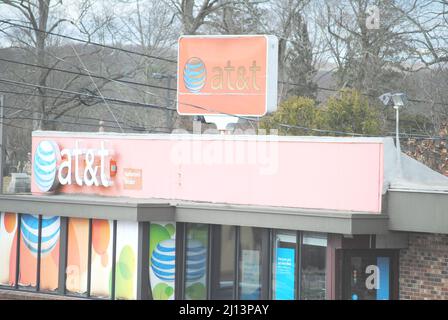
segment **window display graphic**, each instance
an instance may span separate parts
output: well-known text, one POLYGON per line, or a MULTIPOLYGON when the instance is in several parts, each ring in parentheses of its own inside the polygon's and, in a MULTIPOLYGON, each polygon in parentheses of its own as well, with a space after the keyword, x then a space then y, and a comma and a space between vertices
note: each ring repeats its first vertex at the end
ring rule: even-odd
POLYGON ((91 296, 103 298, 111 298, 111 286, 112 268, 113 252, 112 254, 113 246, 113 220, 108 220, 92 219, 92 229, 91 274, 91 293, 90 291, 91 296))
POLYGON ((276 300, 294 300, 296 297, 296 254, 298 249, 297 240, 297 232, 284 230, 276 230, 274 236, 274 243, 272 273, 272 298, 276 300))
POLYGON ((188 300, 205 300, 207 296, 206 283, 207 256, 208 236, 208 225, 191 223, 187 225, 186 255, 185 278, 185 298, 188 300))
POLYGON ((207 252, 206 248, 200 241, 196 240, 190 240, 187 245, 186 272, 186 298, 195 300, 202 299, 206 299, 206 280, 207 252))
POLYGON ((66 288, 68 292, 79 294, 83 294, 87 292, 87 281, 88 259, 89 222, 89 219, 70 218, 68 224, 68 241, 67 256, 66 279, 66 288))
MULTIPOLYGON (((19 269, 20 267, 19 286, 36 286, 37 278, 36 274, 37 270, 37 254, 39 242, 39 215, 23 214, 21 217, 20 260, 19 269)), ((58 268, 57 268, 59 256, 59 241, 60 217, 47 217, 43 216, 41 223, 41 260, 43 263, 41 270, 42 286, 42 290, 53 290, 57 289, 58 268), (48 270, 43 268, 48 267, 48 270)))
POLYGON ((149 264, 150 279, 152 294, 154 300, 173 300, 174 298, 175 282, 174 284, 175 276, 175 224, 170 222, 165 223, 151 223, 150 228, 150 251, 149 255, 150 259, 149 264))
POLYGON ((0 285, 9 286, 15 286, 16 261, 17 235, 17 214, 13 213, 1 213, 0 216, 0 285))
POLYGON ((60 217, 54 216, 42 216, 41 247, 40 260, 41 258, 40 277, 40 290, 54 291, 58 288, 59 262, 60 217))
POLYGON ((138 233, 138 222, 117 221, 116 256, 115 288, 115 299, 137 299, 137 267, 138 233))
POLYGON ((277 248, 276 253, 277 253, 276 260, 276 270, 275 293, 276 299, 281 300, 290 300, 294 299, 295 270, 295 249, 289 248, 277 248))
POLYGON ((38 225, 38 215, 22 214, 21 217, 20 248, 19 277, 19 286, 36 286, 37 261, 38 225))

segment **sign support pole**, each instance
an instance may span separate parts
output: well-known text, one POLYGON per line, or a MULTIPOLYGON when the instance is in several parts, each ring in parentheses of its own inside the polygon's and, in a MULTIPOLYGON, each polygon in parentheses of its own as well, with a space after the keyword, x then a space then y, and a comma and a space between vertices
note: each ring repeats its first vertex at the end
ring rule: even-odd
POLYGON ((227 125, 233 123, 237 123, 239 119, 237 118, 239 117, 224 115, 204 115, 204 118, 207 123, 211 123, 215 124, 217 128, 221 133, 229 131, 227 129, 227 125))
POLYGON ((0 194, 3 194, 3 173, 4 169, 5 153, 6 147, 5 149, 5 144, 4 123, 4 95, 0 95, 0 149, 0 194))

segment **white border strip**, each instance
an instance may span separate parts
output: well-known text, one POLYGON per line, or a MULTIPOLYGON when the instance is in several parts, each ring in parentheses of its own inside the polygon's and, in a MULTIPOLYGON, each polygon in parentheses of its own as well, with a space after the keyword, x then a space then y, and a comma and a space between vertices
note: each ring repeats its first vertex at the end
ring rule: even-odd
POLYGON ((322 143, 358 143, 363 144, 367 143, 382 144, 386 141, 393 138, 387 137, 336 137, 314 136, 289 136, 267 135, 231 135, 209 134, 174 133, 172 134, 128 133, 106 132, 79 132, 57 131, 32 131, 32 137, 50 137, 73 138, 109 139, 157 140, 191 140, 208 141, 212 140, 219 141, 257 141, 280 142, 299 142, 322 143))

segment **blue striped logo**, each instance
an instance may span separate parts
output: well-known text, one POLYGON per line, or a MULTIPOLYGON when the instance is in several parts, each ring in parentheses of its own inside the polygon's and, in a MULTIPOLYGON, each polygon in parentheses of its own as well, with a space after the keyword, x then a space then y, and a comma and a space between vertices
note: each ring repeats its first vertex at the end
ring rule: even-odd
POLYGON ((175 240, 169 239, 160 242, 156 247, 152 254, 151 261, 151 267, 156 277, 163 281, 174 281, 175 277, 175 240))
POLYGON ((55 186, 57 182, 56 180, 57 170, 57 160, 59 153, 59 149, 56 143, 51 141, 41 141, 38 145, 35 151, 34 157, 33 168, 33 172, 34 180, 39 189, 43 192, 47 192, 52 190, 55 186))
MULTIPOLYGON (((60 222, 60 218, 56 216, 52 217, 42 216, 41 229, 41 252, 42 256, 44 256, 52 251, 56 245, 59 238, 60 222)), ((37 256, 39 233, 39 228, 38 230, 39 222, 39 215, 23 214, 21 218, 21 233, 26 247, 30 250, 33 255, 37 256)))
POLYGON ((204 62, 198 58, 194 57, 189 59, 185 65, 183 75, 184 84, 188 91, 192 93, 199 93, 205 85, 206 79, 206 68, 204 62))
POLYGON ((207 259, 207 250, 200 241, 196 240, 188 240, 187 245, 186 268, 186 281, 196 281, 203 277, 206 271, 207 259))

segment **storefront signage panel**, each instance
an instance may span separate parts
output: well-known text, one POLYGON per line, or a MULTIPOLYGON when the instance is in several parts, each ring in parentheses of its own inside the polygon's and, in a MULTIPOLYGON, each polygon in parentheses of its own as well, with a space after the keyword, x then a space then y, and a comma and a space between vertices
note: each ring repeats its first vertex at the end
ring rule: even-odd
POLYGON ((66 148, 60 149, 59 145, 53 140, 44 140, 39 142, 34 150, 33 165, 33 173, 34 181, 39 190, 43 192, 48 192, 53 191, 60 185, 69 185, 76 184, 79 186, 97 186, 108 187, 112 185, 111 175, 113 176, 114 165, 114 161, 110 158, 112 151, 105 149, 104 140, 100 144, 100 148, 96 149, 92 148, 85 149, 79 140, 75 140, 73 148, 66 148))
POLYGON ((174 134, 170 135, 135 135, 104 133, 88 133, 38 132, 33 135, 33 166, 31 190, 34 194, 49 194, 51 190, 66 194, 92 194, 108 196, 167 199, 234 204, 364 212, 381 212, 381 203, 383 188, 383 139, 334 139, 330 141, 314 139, 264 136, 234 136, 174 134), (51 157, 47 154, 53 144, 60 150, 51 157), (36 151, 43 143, 47 144, 42 153, 36 151))
POLYGON ((277 103, 277 89, 278 41, 276 36, 254 35, 252 36, 182 36, 179 40, 178 65, 178 99, 177 111, 183 115, 206 115, 220 113, 250 116, 262 116, 268 111, 275 111, 277 103))

